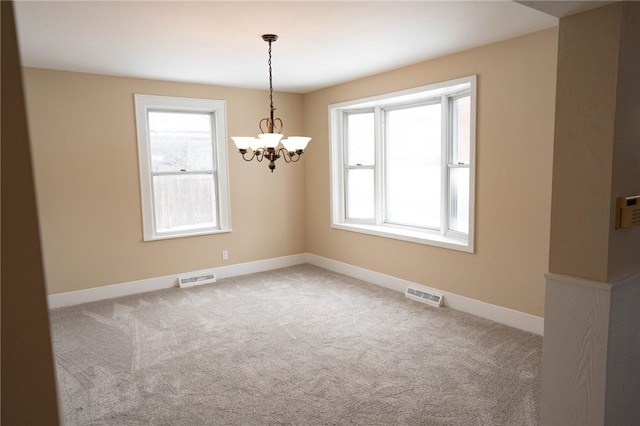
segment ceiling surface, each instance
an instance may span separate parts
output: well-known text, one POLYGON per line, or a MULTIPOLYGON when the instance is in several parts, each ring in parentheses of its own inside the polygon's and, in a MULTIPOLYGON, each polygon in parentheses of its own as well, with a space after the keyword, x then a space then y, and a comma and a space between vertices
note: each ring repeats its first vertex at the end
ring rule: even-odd
POLYGON ((21 59, 24 66, 249 88, 268 89, 268 46, 260 36, 266 33, 276 33, 280 38, 272 45, 273 90, 303 93, 551 27, 558 25, 558 18, 514 1, 281 1, 40 1, 18 0, 15 5, 21 59))

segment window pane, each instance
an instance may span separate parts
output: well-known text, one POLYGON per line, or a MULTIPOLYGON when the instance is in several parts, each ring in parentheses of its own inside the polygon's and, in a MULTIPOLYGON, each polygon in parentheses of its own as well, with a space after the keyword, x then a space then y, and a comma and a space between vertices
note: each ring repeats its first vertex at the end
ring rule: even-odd
POLYGON ((374 173, 373 169, 368 168, 366 169, 351 169, 347 170, 347 210, 346 214, 348 219, 374 219, 374 173))
POLYGON ((461 163, 470 164, 470 96, 457 99, 453 103, 453 151, 452 162, 455 164, 461 163))
POLYGON ((148 113, 150 140, 151 162, 152 171, 177 171, 184 170, 188 171, 213 170, 211 114, 197 113, 156 112, 148 113))
POLYGON ((374 113, 347 114, 347 164, 352 165, 356 165, 360 164, 367 165, 374 165, 375 160, 374 129, 374 113))
POLYGON ((470 170, 466 167, 450 168, 450 227, 450 229, 467 234, 469 231, 469 180, 470 170))
POLYGON ((421 227, 440 228, 441 188, 441 104, 433 104, 391 111, 386 112, 387 135, 386 177, 387 181, 386 193, 387 221, 395 223, 421 227))
POLYGON ((154 204, 156 227, 157 232, 165 232, 186 229, 217 226, 217 221, 215 205, 214 180, 212 174, 190 175, 162 175, 153 177, 154 204))

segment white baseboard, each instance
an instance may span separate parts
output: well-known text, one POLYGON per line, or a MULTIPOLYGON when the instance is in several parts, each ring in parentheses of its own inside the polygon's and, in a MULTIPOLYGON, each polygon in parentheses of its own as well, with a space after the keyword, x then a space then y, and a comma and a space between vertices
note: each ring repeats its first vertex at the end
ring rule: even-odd
POLYGON ((260 272, 306 263, 308 254, 293 255, 250 262, 195 271, 188 271, 183 273, 128 282, 63 293, 47 295, 49 309, 53 309, 95 301, 119 297, 151 291, 170 288, 178 286, 178 277, 185 275, 194 275, 210 273, 214 273, 218 279, 260 272))
POLYGON ((491 304, 420 284, 376 272, 316 255, 307 253, 307 262, 316 266, 359 279, 374 284, 404 293, 409 285, 417 284, 444 296, 444 305, 453 309, 468 313, 539 335, 543 335, 544 327, 544 319, 536 316, 491 304))
POLYGON ((48 300, 49 309, 52 309, 90 302, 168 288, 177 287, 178 276, 215 272, 217 279, 226 278, 254 273, 307 263, 403 293, 410 284, 417 284, 444 296, 444 305, 457 310, 465 312, 539 335, 543 335, 544 323, 543 318, 502 307, 408 281, 327 258, 307 253, 299 254, 196 271, 189 271, 184 273, 104 286, 88 289, 49 295, 48 300))

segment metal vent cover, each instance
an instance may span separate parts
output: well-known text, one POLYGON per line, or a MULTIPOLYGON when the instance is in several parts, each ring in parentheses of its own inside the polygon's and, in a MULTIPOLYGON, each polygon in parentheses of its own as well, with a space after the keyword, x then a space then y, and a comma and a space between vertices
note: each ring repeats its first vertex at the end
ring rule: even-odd
POLYGON ((216 277, 214 273, 206 273, 206 274, 187 276, 178 278, 179 287, 183 288, 188 287, 216 282, 216 277))
POLYGON ((405 297, 424 303, 428 304, 435 307, 441 307, 443 304, 443 295, 434 294, 431 290, 421 289, 414 286, 409 286, 405 293, 405 297))

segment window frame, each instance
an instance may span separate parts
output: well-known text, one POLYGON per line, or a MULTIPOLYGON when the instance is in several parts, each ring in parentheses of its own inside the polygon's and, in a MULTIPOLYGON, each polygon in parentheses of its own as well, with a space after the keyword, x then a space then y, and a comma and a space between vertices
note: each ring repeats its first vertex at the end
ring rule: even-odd
POLYGON ((137 141, 142 211, 143 235, 143 241, 151 241, 231 232, 229 191, 228 162, 226 136, 226 101, 222 100, 178 97, 138 94, 134 94, 135 113, 137 132, 137 141), (201 113, 211 115, 213 164, 211 170, 186 171, 182 172, 153 171, 151 166, 149 122, 149 112, 201 113), (217 219, 217 226, 195 226, 172 231, 158 231, 156 226, 153 181, 153 176, 203 174, 212 174, 216 195, 215 212, 217 219))
POLYGON ((473 253, 475 249, 474 245, 475 227, 476 110, 477 95, 477 75, 464 77, 410 89, 328 105, 329 119, 331 170, 331 228, 373 235, 473 253), (438 230, 399 225, 386 222, 385 176, 386 134, 384 119, 388 110, 431 103, 440 102, 442 107, 441 158, 441 222, 438 230), (374 202, 375 218, 371 220, 347 219, 347 199, 346 178, 347 172, 346 115, 368 110, 373 111, 375 119, 374 202), (453 168, 469 167, 469 221, 467 234, 449 228, 451 201, 450 175, 453 168), (453 100, 468 94, 470 98, 470 128, 469 165, 452 164, 452 149, 454 133, 452 108, 453 100))

